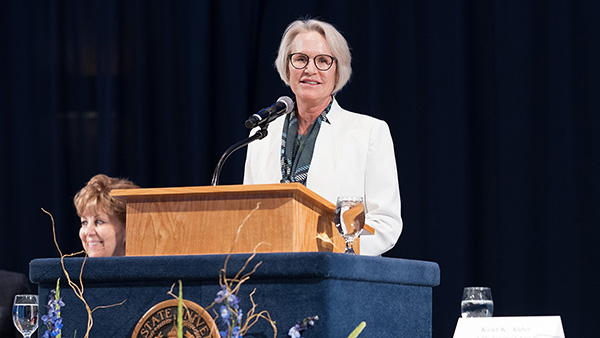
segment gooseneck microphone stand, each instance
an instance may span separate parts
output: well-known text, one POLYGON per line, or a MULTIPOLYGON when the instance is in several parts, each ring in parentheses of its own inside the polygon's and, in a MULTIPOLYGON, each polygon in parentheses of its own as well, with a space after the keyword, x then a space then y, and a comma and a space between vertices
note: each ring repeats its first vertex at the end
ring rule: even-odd
POLYGON ((217 164, 213 174, 211 185, 214 186, 218 185, 219 177, 224 163, 231 154, 237 150, 243 147, 256 140, 260 140, 267 136, 268 130, 267 132, 268 123, 263 123, 265 124, 260 125, 260 129, 256 133, 249 137, 234 144, 227 149, 221 157, 217 164))

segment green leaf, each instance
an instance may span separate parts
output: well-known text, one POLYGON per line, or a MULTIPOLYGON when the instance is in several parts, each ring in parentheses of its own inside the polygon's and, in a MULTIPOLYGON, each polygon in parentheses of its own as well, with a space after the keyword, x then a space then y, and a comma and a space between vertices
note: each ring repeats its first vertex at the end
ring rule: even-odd
POLYGON ((179 282, 179 288, 178 305, 177 326, 177 334, 178 338, 183 338, 182 323, 182 315, 183 317, 182 308, 182 283, 180 279, 179 282))
POLYGON ((356 338, 362 331, 365 327, 366 326, 366 322, 363 321, 356 327, 348 337, 349 338, 356 338))

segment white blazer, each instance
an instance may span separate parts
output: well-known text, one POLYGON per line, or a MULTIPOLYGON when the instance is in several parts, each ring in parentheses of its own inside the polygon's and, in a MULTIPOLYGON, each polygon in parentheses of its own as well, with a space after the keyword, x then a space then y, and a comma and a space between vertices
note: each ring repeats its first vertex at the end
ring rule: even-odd
MULTIPOLYGON (((368 235, 365 231, 361 237, 360 246, 361 255, 380 255, 393 247, 398 239, 402 230, 401 207, 399 187, 393 143, 387 123, 376 118, 347 111, 340 107, 335 99, 327 116, 329 123, 323 122, 316 140, 313 156, 306 183, 308 188, 335 204, 338 196, 363 196, 365 203, 366 223, 375 229, 375 235, 368 235)), ((252 143, 248 146, 244 176, 244 184, 260 184, 281 183, 281 145, 284 116, 269 124, 267 137, 252 143)))

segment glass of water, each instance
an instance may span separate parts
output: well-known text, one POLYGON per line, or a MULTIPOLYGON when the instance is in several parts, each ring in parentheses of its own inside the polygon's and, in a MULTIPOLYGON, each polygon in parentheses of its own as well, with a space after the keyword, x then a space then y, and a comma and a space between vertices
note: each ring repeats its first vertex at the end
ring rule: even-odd
POLYGON ((23 294, 21 295, 16 295, 14 299, 12 316, 14 325, 25 338, 29 338, 35 331, 38 327, 38 295, 23 294))
POLYGON ((463 318, 472 317, 491 317, 493 314, 493 308, 494 308, 491 290, 489 287, 464 287, 461 305, 461 315, 463 318))
POLYGON ((334 220, 335 225, 339 232, 345 240, 346 245, 345 252, 347 254, 355 254, 353 247, 354 240, 359 237, 364 227, 365 221, 365 217, 363 201, 363 197, 338 197, 336 205, 336 210, 334 220))

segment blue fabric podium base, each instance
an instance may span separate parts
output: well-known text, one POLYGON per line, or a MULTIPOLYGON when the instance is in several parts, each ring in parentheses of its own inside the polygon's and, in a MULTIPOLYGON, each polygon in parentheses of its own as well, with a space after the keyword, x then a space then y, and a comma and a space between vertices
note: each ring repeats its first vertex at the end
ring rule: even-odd
MULTIPOLYGON (((262 262, 254 274, 243 285, 238 295, 241 300, 240 307, 246 313, 251 306, 249 295, 255 288, 254 298, 258 311, 267 310, 275 321, 278 331, 277 337, 287 337, 288 329, 306 317, 318 315, 319 319, 314 327, 303 333, 303 338, 320 337, 347 337, 360 322, 365 321, 367 325, 359 337, 391 337, 432 338, 432 287, 439 285, 440 273, 437 263, 393 258, 359 256, 325 252, 309 253, 281 253, 259 254, 250 262, 248 272, 257 262, 262 262)), ((82 274, 85 299, 91 308, 125 302, 121 305, 98 309, 93 312, 93 326, 89 337, 131 337, 136 324, 151 307, 172 297, 167 293, 179 279, 183 284, 183 297, 205 308, 211 304, 220 288, 218 281, 219 270, 224 266, 226 255, 199 255, 191 256, 118 257, 86 259, 82 274)), ((58 278, 61 278, 61 295, 66 305, 62 309, 63 325, 62 338, 83 337, 86 331, 87 315, 83 304, 68 286, 58 258, 32 260, 30 264, 30 278, 38 287, 40 299, 40 317, 47 312, 46 304, 58 278)), ((244 337, 273 337, 273 329, 262 319, 244 337)), ((65 258, 65 266, 72 279, 78 281, 84 258, 65 258)), ((237 254, 231 256, 227 268, 228 276, 233 277, 251 255, 237 254)), ((45 330, 40 318, 39 338, 45 330)), ((218 319, 216 324, 223 329, 218 319)))

